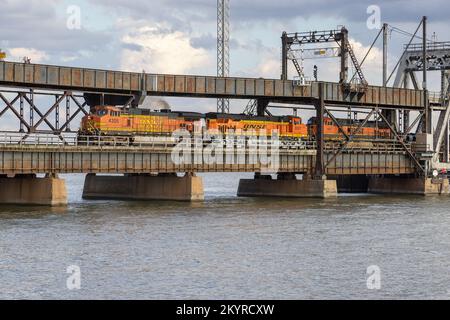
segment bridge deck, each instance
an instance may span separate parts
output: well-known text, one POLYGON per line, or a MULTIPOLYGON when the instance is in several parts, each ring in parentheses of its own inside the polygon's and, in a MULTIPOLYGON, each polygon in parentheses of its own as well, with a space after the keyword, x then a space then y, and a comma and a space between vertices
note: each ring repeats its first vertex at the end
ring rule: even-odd
MULTIPOLYGON (((274 102, 292 102, 309 104, 311 101, 319 98, 319 82, 312 82, 306 85, 298 85, 293 81, 256 78, 240 78, 234 77, 222 78, 209 76, 149 74, 57 66, 7 62, 1 61, 0 66, 0 86, 7 86, 88 92, 97 92, 117 94, 138 94, 144 91, 149 95, 217 98, 248 99, 266 98, 274 102)), ((326 82, 324 95, 326 103, 341 105, 357 105, 373 107, 390 108, 423 109, 423 92, 419 90, 373 86, 369 86, 366 92, 357 94, 344 92, 340 83, 326 82)))
MULTIPOLYGON (((214 161, 210 161, 209 155, 205 155, 205 149, 192 153, 192 161, 184 163, 177 163, 173 160, 171 148, 157 147, 74 146, 70 145, 28 145, 0 144, 0 175, 5 175, 43 173, 154 173, 189 172, 288 172, 313 174, 315 168, 316 156, 316 149, 280 150, 276 165, 271 168, 272 161, 265 165, 248 150, 235 150, 231 153, 225 153, 214 161)), ((325 170, 327 174, 337 175, 358 174, 410 174, 415 172, 414 163, 403 150, 390 148, 374 150, 361 148, 352 148, 343 152, 332 161, 325 170)), ((327 149, 325 153, 325 163, 334 156, 335 150, 327 149)))

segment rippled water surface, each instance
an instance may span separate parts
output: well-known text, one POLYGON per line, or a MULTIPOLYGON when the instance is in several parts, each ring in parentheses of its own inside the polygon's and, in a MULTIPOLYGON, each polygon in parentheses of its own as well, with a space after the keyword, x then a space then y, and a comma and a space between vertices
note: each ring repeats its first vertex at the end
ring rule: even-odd
POLYGON ((61 208, 0 206, 0 298, 35 299, 202 299, 206 298, 247 299, 313 299, 326 298, 351 299, 396 298, 400 299, 423 298, 450 299, 450 197, 344 195, 332 200, 304 199, 235 198, 239 175, 208 174, 204 177, 206 200, 202 203, 162 202, 87 201, 81 199, 83 175, 66 176, 69 193, 69 206, 61 208), (81 270, 81 290, 68 290, 66 267, 77 264, 81 270), (377 265, 381 271, 381 290, 367 289, 367 267, 377 265))

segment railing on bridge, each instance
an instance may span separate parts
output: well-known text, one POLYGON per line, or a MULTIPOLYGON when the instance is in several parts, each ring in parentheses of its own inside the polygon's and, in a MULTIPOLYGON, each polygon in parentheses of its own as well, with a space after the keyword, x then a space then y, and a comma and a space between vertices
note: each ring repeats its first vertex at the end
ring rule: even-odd
MULTIPOLYGON (((446 50, 450 49, 450 42, 446 41, 448 42, 428 42, 427 45, 427 50, 446 50)), ((405 44, 404 49, 408 51, 419 51, 421 52, 423 47, 422 43, 413 43, 415 44, 410 44, 409 46, 405 44)))
POLYGON ((444 105, 447 101, 448 103, 449 98, 448 96, 444 97, 444 95, 440 92, 434 91, 430 91, 428 93, 429 101, 431 104, 435 104, 444 105))
POLYGON ((169 149, 173 148, 177 145, 184 146, 192 146, 199 145, 204 148, 212 143, 222 143, 223 146, 233 147, 237 149, 243 146, 249 146, 256 141, 259 148, 270 148, 273 146, 283 150, 293 149, 300 150, 315 150, 317 146, 315 141, 303 140, 289 141, 285 141, 266 139, 259 139, 256 137, 234 136, 229 139, 218 140, 216 137, 202 139, 202 136, 179 139, 170 136, 148 137, 144 140, 139 140, 134 137, 120 136, 92 135, 75 135, 77 134, 59 135, 34 133, 34 134, 10 132, 0 132, 0 146, 31 147, 56 147, 60 148, 69 147, 88 147, 96 148, 101 147, 139 149, 169 149))
MULTIPOLYGON (((170 136, 152 137, 142 142, 131 137, 89 135, 83 135, 69 134, 61 136, 43 133, 45 134, 36 133, 32 134, 11 132, 0 132, 0 147, 24 147, 28 148, 33 147, 39 148, 52 147, 62 148, 69 147, 98 148, 110 148, 147 149, 151 150, 158 149, 171 149, 180 143, 184 146, 194 146, 199 145, 205 148, 213 143, 222 143, 222 147, 229 146, 237 149, 248 146, 257 141, 256 137, 242 137, 236 136, 231 139, 227 139, 219 140, 215 138, 211 139, 204 139, 200 136, 180 140, 170 136), (251 138, 255 139, 252 143, 251 138)), ((352 152, 382 152, 380 153, 405 152, 404 145, 411 151, 415 149, 413 144, 407 142, 403 145, 396 140, 382 139, 356 139, 346 145, 345 150, 352 152)), ((314 141, 308 140, 296 140, 288 141, 265 139, 257 140, 258 144, 258 148, 270 148, 273 146, 279 147, 280 151, 287 150, 316 150, 318 144, 314 141)), ((323 149, 327 152, 336 152, 341 149, 345 141, 326 141, 323 149)))

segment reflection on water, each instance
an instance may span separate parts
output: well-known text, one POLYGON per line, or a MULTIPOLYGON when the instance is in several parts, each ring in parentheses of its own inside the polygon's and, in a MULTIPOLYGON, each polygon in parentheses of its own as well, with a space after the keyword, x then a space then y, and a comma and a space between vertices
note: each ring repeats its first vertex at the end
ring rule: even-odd
POLYGON ((77 299, 98 298, 152 299, 165 298, 283 298, 287 299, 306 298, 449 298, 450 282, 449 270, 450 262, 450 197, 344 195, 336 199, 303 199, 235 198, 239 177, 249 175, 209 174, 204 176, 206 201, 193 203, 171 202, 82 201, 83 175, 68 176, 69 206, 60 208, 0 206, 0 298, 73 298, 77 299), (81 290, 66 289, 66 267, 77 264, 81 269, 81 290), (381 268, 381 290, 367 290, 366 270, 372 264, 381 268))

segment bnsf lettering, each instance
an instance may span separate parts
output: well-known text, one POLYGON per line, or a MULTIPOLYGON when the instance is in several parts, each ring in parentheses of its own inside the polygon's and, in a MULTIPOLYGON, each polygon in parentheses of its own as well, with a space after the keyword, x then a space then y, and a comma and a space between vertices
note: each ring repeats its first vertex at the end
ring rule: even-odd
POLYGON ((142 124, 146 125, 150 125, 161 124, 162 122, 158 119, 160 121, 157 121, 157 119, 141 119, 138 121, 142 124))
POLYGON ((244 125, 244 129, 263 129, 267 126, 263 125, 249 124, 245 124, 247 125, 244 125))

